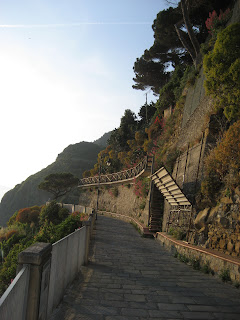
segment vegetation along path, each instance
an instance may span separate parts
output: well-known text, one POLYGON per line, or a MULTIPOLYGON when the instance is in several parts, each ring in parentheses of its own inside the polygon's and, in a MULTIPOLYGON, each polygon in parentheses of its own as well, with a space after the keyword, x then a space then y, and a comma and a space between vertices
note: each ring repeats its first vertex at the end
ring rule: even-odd
POLYGON ((83 268, 82 274, 67 291, 62 303, 52 316, 52 320, 59 319, 92 319, 109 320, 114 319, 119 320, 158 319, 240 319, 240 291, 231 285, 223 283, 219 280, 195 270, 179 261, 161 247, 159 243, 152 239, 142 238, 132 225, 122 221, 100 216, 97 221, 92 259, 88 266, 83 268))

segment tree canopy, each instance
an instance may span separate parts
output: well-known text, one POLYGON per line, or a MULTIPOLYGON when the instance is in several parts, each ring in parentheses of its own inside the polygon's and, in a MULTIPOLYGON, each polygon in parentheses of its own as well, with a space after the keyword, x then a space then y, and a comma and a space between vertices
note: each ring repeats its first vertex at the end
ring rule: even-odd
POLYGON ((165 85, 171 76, 170 71, 179 65, 186 64, 192 64, 192 60, 196 59, 196 56, 199 52, 199 44, 205 41, 208 33, 205 23, 210 11, 215 10, 219 12, 220 9, 225 9, 231 2, 231 0, 182 0, 176 3, 176 7, 169 7, 168 9, 160 11, 153 23, 152 27, 154 34, 154 42, 151 48, 145 50, 143 55, 135 61, 133 69, 135 74, 133 88, 143 90, 150 88, 155 94, 159 94, 159 90, 165 85), (187 10, 183 11, 183 6, 187 10))
POLYGON ((135 113, 130 110, 131 109, 126 109, 124 114, 121 119, 120 126, 119 128, 114 130, 111 135, 109 141, 109 145, 114 145, 114 149, 118 152, 121 151, 125 151, 129 149, 127 142, 129 140, 134 138, 135 131, 137 127, 137 119, 135 113))
POLYGON ((54 200, 55 200, 60 197, 71 191, 72 189, 78 185, 79 179, 75 177, 70 173, 54 173, 56 174, 51 174, 46 177, 45 177, 44 181, 39 184, 39 189, 47 191, 53 194, 54 196, 54 200))

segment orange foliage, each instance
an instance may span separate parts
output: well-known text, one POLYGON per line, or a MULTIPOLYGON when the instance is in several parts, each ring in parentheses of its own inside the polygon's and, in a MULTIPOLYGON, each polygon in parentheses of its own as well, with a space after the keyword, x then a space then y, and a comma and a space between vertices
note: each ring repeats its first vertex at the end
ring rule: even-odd
POLYGON ((28 215, 28 219, 30 223, 31 222, 38 223, 39 217, 40 212, 36 210, 32 210, 28 215))
POLYGON ((142 132, 138 131, 135 133, 135 140, 138 146, 142 146, 144 142, 145 136, 142 132))
POLYGON ((231 189, 235 188, 236 186, 240 184, 240 178, 239 174, 240 170, 240 120, 232 125, 225 133, 222 140, 218 144, 215 149, 212 150, 208 156, 205 161, 205 165, 204 169, 205 173, 205 177, 202 183, 201 188, 203 195, 211 199, 215 197, 218 192, 223 184, 227 187, 231 189))
POLYGON ((239 171, 240 167, 240 120, 231 126, 225 134, 223 138, 214 150, 210 154, 206 160, 206 171, 213 170, 217 173, 222 177, 228 173, 232 169, 239 171))
POLYGON ((23 208, 25 209, 20 209, 18 212, 17 216, 16 217, 16 221, 22 223, 28 223, 28 215, 30 212, 30 208, 23 208))
POLYGON ((39 219, 39 215, 40 213, 41 207, 35 206, 33 207, 20 209, 16 217, 16 221, 22 223, 27 223, 31 224, 32 222, 34 223, 38 223, 39 219))

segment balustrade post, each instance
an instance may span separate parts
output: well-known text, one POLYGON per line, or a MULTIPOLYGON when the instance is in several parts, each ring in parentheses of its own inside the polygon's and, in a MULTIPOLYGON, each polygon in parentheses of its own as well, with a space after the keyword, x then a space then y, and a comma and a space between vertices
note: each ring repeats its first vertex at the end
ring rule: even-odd
POLYGON ((87 265, 88 263, 89 252, 90 246, 91 230, 91 220, 87 220, 89 221, 83 221, 83 226, 87 227, 86 228, 86 241, 85 252, 84 261, 84 265, 87 265))
POLYGON ((37 319, 46 320, 47 308, 48 297, 49 279, 50 273, 51 255, 52 245, 48 243, 36 243, 22 251, 18 256, 18 273, 24 265, 29 265, 30 271, 29 282, 29 286, 27 299, 26 320, 39 320, 37 319))

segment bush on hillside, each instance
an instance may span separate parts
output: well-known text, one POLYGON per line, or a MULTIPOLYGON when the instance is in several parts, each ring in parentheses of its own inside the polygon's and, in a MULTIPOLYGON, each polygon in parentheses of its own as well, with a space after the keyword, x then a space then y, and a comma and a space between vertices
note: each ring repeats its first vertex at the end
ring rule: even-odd
POLYGON ((205 179, 203 180, 201 188, 203 195, 212 200, 223 185, 224 185, 230 189, 233 189, 240 184, 240 178, 239 174, 240 168, 240 119, 231 126, 229 128, 225 133, 222 140, 218 144, 216 148, 211 151, 206 159, 204 168, 205 172, 205 179))
POLYGON ((240 118, 240 45, 239 47, 240 39, 240 24, 236 23, 229 26, 218 34, 216 42, 213 51, 209 52, 204 58, 204 69, 206 76, 205 86, 207 94, 211 95, 215 100, 215 105, 217 109, 222 108, 224 109, 224 113, 228 120, 235 120, 240 118))
POLYGON ((10 219, 8 225, 14 224, 16 222, 23 223, 23 224, 25 223, 29 224, 34 223, 35 225, 39 223, 39 217, 41 209, 41 207, 37 206, 33 206, 35 207, 24 208, 17 211, 16 217, 15 214, 10 219), (13 218, 15 216, 15 220, 13 218))
MULTIPOLYGON (((1 244, 1 249, 3 252, 4 258, 0 267, 0 297, 8 286, 13 278, 15 277, 17 264, 18 254, 26 248, 36 242, 40 242, 53 243, 73 232, 77 229, 82 226, 82 221, 87 219, 88 215, 75 212, 73 215, 69 215, 66 209, 60 208, 56 203, 51 203, 42 210, 44 218, 41 225, 40 230, 39 228, 30 229, 29 223, 22 223, 18 222, 10 228, 16 228, 16 230, 7 228, 2 231, 0 235, 2 241, 1 244), (60 224, 55 224, 48 219, 52 219, 55 223, 60 220, 60 224), (67 213, 67 219, 66 216, 66 211, 67 213)), ((21 212, 32 212, 32 216, 36 214, 36 210, 29 210, 33 208, 22 209, 21 212)))
POLYGON ((46 220, 56 225, 57 224, 58 224, 63 220, 67 218, 69 214, 68 210, 66 208, 62 208, 58 205, 56 201, 51 201, 49 204, 43 207, 40 213, 40 221, 42 225, 45 221, 46 220))
POLYGON ((231 15, 230 9, 228 8, 224 13, 221 9, 218 17, 216 10, 215 12, 215 10, 211 13, 210 11, 209 16, 205 23, 209 33, 213 36, 216 37, 218 33, 219 32, 224 28, 231 15))

